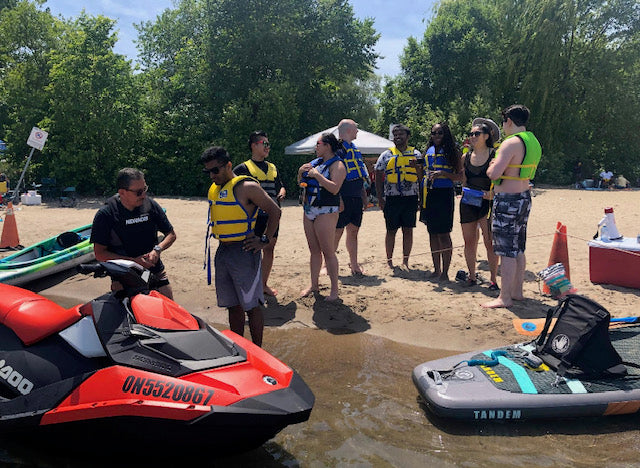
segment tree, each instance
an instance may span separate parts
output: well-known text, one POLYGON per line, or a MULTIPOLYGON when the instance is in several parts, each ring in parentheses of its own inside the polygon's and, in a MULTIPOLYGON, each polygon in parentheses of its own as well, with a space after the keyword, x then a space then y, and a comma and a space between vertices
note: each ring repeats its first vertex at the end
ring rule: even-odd
POLYGON ((357 113, 371 115, 360 102, 351 102, 346 93, 370 79, 376 55, 373 50, 377 38, 370 20, 354 20, 352 9, 346 0, 183 0, 176 3, 175 9, 166 10, 156 21, 139 25, 141 57, 145 87, 145 130, 147 145, 153 151, 148 160, 162 159, 169 168, 158 182, 183 189, 185 193, 203 193, 207 181, 192 169, 196 156, 211 142, 224 143, 238 161, 247 157, 246 138, 251 130, 260 128, 268 132, 274 142, 272 155, 281 154, 287 144, 310 132, 335 123, 344 116, 357 113))
POLYGON ((50 132, 50 139, 45 150, 45 158, 42 164, 42 172, 57 178, 66 185, 77 185, 80 191, 93 193, 108 193, 113 190, 116 171, 124 166, 136 164, 136 146, 139 142, 140 130, 137 115, 138 91, 135 86, 129 62, 122 56, 112 52, 117 36, 112 32, 114 21, 102 16, 90 17, 83 13, 70 24, 58 48, 48 54, 51 67, 48 85, 46 89, 49 102, 49 113, 39 125, 50 132))

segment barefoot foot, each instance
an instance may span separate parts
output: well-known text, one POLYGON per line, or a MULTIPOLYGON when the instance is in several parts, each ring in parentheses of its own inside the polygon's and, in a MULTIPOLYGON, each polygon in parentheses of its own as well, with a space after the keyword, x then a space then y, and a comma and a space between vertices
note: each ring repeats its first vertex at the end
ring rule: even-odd
POLYGON ((481 306, 485 308, 507 308, 512 306, 514 304, 511 302, 504 302, 500 297, 496 298, 496 299, 483 304, 481 306))
POLYGON ((278 291, 269 287, 270 286, 264 285, 263 288, 263 293, 268 296, 276 297, 278 293, 278 291))
POLYGON ((312 287, 310 287, 301 291, 300 296, 301 298, 310 296, 314 294, 319 292, 319 290, 312 287))

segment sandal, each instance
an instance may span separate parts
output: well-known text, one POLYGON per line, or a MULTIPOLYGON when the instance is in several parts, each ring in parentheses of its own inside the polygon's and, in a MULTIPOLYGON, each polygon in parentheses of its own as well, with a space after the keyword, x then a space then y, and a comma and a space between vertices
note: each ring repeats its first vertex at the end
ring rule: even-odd
POLYGON ((491 282, 489 287, 487 288, 491 291, 500 291, 500 289, 496 282, 491 282))
POLYGON ((477 280, 469 278, 464 282, 464 286, 466 287, 470 287, 478 285, 477 284, 477 280))

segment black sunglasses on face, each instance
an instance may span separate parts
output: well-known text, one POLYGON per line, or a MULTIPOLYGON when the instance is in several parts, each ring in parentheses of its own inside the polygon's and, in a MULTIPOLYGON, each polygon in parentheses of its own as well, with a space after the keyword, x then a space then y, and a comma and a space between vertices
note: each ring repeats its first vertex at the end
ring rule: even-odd
POLYGON ((216 166, 213 167, 209 169, 204 168, 202 171, 203 173, 208 174, 212 174, 216 175, 219 174, 221 168, 216 166))
POLYGON ((129 189, 128 188, 124 190, 137 194, 135 195, 139 197, 141 196, 148 191, 148 187, 146 184, 143 188, 135 190, 129 189))
POLYGON ((470 137, 477 137, 485 133, 481 131, 476 131, 474 132, 469 132, 468 135, 470 137))
POLYGON ((444 131, 440 130, 436 131, 431 131, 431 132, 432 137, 434 135, 444 135, 444 131))

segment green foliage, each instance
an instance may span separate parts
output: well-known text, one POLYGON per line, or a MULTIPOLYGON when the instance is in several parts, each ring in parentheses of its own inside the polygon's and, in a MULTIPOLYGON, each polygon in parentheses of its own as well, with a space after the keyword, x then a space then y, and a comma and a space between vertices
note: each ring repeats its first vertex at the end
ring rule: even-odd
POLYGON ((632 0, 616 0, 608 2, 567 0, 445 0, 440 4, 421 41, 410 38, 401 59, 402 73, 386 85, 380 99, 381 107, 376 126, 380 132, 389 122, 403 121, 413 125, 429 127, 438 120, 447 120, 460 141, 475 116, 486 116, 498 121, 500 109, 514 103, 523 103, 531 109, 532 117, 528 127, 536 133, 545 150, 537 179, 542 182, 569 184, 574 163, 580 159, 587 171, 599 172, 604 167, 633 180, 640 175, 640 155, 628 149, 638 147, 640 135, 631 129, 640 128, 640 116, 638 112, 640 52, 639 44, 640 4, 632 0))

